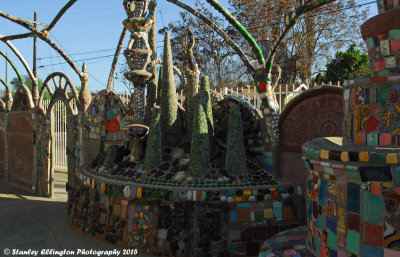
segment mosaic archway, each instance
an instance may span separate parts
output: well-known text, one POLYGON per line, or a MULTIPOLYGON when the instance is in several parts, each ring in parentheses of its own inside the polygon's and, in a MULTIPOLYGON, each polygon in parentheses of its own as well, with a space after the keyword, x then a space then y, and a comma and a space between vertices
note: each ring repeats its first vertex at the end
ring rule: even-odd
POLYGON ((55 104, 59 101, 66 105, 67 119, 67 140, 66 144, 68 164, 68 178, 67 187, 73 185, 74 175, 77 171, 76 160, 78 155, 79 145, 79 140, 77 130, 78 123, 77 118, 78 112, 81 108, 77 90, 69 78, 64 73, 56 72, 49 75, 45 80, 39 95, 39 106, 35 109, 35 113, 39 115, 38 132, 38 166, 39 176, 38 191, 47 196, 53 196, 54 164, 54 156, 55 152, 54 141, 52 137, 54 130, 54 123, 52 113, 55 104), (49 93, 51 101, 45 113, 43 106, 43 99, 45 91, 49 93), (73 103, 74 99, 75 105, 73 103))
POLYGON ((312 139, 322 137, 341 136, 342 132, 343 108, 342 109, 343 97, 343 88, 334 86, 326 86, 324 87, 306 91, 296 97, 286 106, 281 115, 279 123, 280 133, 279 158, 280 168, 278 175, 296 185, 302 185, 306 180, 307 172, 304 166, 301 157, 301 148, 303 144, 312 139))

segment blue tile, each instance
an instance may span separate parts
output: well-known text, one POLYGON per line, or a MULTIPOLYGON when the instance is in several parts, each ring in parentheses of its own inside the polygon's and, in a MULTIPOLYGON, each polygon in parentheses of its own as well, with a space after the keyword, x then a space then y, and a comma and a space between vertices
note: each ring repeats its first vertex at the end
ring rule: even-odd
POLYGON ((326 197, 327 185, 327 181, 324 179, 322 179, 320 188, 319 193, 319 204, 323 206, 326 206, 326 197))
POLYGON ((236 211, 230 211, 230 222, 236 222, 237 220, 237 216, 238 216, 236 211))
POLYGON ((229 250, 232 251, 238 251, 238 244, 229 244, 229 250))
POLYGON ((366 245, 362 245, 362 257, 383 257, 383 250, 380 248, 378 248, 366 245))
POLYGON ((337 257, 337 251, 332 249, 329 250, 330 254, 329 256, 332 257, 337 257))
POLYGON ((338 233, 336 231, 337 227, 337 223, 336 218, 334 218, 327 216, 326 219, 326 225, 334 234, 338 233))

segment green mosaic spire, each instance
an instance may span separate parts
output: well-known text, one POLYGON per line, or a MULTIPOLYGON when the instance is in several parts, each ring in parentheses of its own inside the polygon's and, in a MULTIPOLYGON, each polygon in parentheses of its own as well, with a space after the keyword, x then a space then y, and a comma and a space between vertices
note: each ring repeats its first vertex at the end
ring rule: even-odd
POLYGON ((155 106, 151 109, 152 115, 152 119, 150 128, 148 136, 147 143, 146 152, 144 162, 144 169, 149 170, 158 167, 162 160, 162 154, 161 137, 160 116, 161 110, 159 106, 155 106))
POLYGON ((193 124, 194 108, 194 96, 197 94, 198 90, 198 85, 199 79, 198 74, 194 73, 189 73, 188 75, 187 82, 186 103, 186 110, 187 134, 189 137, 192 133, 193 124))
POLYGON ((159 70, 157 88, 156 103, 157 105, 161 105, 161 92, 163 80, 163 66, 161 65, 159 70))
POLYGON ((169 34, 170 33, 166 32, 164 42, 163 65, 163 77, 161 101, 161 117, 162 139, 162 144, 165 146, 174 146, 175 142, 180 136, 180 129, 178 125, 178 121, 177 112, 178 108, 177 101, 176 88, 174 78, 171 47, 169 34))
POLYGON ((245 175, 247 172, 246 162, 245 149, 243 135, 243 128, 241 115, 239 106, 232 104, 230 107, 229 122, 228 127, 227 146, 227 150, 225 164, 225 168, 229 173, 239 175, 245 175))
POLYGON ((207 120, 209 139, 210 151, 211 155, 214 151, 213 152, 214 146, 214 125, 212 109, 212 105, 210 89, 209 76, 205 76, 201 78, 199 94, 200 94, 205 98, 203 106, 203 108, 206 114, 206 120, 207 120))
POLYGON ((206 103, 207 99, 200 94, 199 94, 192 99, 195 104, 195 108, 193 122, 193 128, 191 144, 191 151, 189 167, 189 171, 193 177, 200 177, 209 174, 211 169, 209 147, 209 143, 208 126, 206 117, 206 113, 203 107, 206 103))

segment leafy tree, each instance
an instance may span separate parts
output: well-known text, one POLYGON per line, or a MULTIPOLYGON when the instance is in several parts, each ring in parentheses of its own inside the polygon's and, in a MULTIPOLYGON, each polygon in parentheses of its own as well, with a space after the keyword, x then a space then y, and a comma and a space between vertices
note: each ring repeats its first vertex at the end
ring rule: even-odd
POLYGON ((338 51, 335 56, 336 57, 326 64, 326 70, 325 74, 319 74, 316 79, 316 82, 319 84, 323 82, 326 83, 330 82, 335 83, 338 81, 342 84, 345 80, 349 80, 362 77, 366 77, 370 76, 370 66, 368 56, 367 54, 363 53, 358 49, 356 49, 356 44, 351 44, 348 50, 345 52, 338 51))
MULTIPOLYGON (((28 88, 32 93, 33 80, 32 82, 32 80, 28 75, 22 75, 22 76, 24 83, 28 88)), ((15 92, 21 84, 18 78, 16 77, 15 77, 11 80, 10 85, 12 85, 12 91, 15 92)), ((43 84, 43 80, 40 78, 38 78, 38 86, 39 94, 43 84)), ((46 100, 50 99, 51 98, 49 93, 46 91, 44 94, 43 99, 46 100)))
MULTIPOLYGON (((332 54, 332 50, 336 51, 351 43, 356 39, 356 43, 360 45, 364 45, 359 34, 359 26, 366 20, 368 9, 361 8, 357 5, 355 0, 338 0, 306 13, 302 17, 279 44, 277 53, 274 61, 282 67, 282 75, 281 82, 285 83, 292 82, 299 80, 304 83, 311 78, 312 70, 317 70, 325 64, 332 54)), ((272 46, 284 29, 284 21, 282 17, 294 9, 296 4, 296 0, 267 0, 263 1, 255 0, 230 0, 235 17, 245 26, 258 43, 265 56, 270 51, 272 46)))
MULTIPOLYGON (((165 27, 159 30, 158 33, 162 34, 166 31, 170 31, 171 35, 171 45, 174 56, 174 64, 179 67, 182 67, 182 62, 185 58, 185 54, 182 45, 182 32, 187 30, 188 26, 191 28, 196 40, 193 52, 202 75, 206 75, 210 78, 211 88, 221 88, 227 86, 235 86, 241 81, 247 84, 252 80, 246 73, 246 69, 237 55, 223 38, 211 28, 188 12, 180 12, 180 19, 169 24, 165 27)), ((195 0, 194 7, 213 21, 220 27, 226 31, 229 36, 233 38, 237 36, 235 31, 228 23, 205 4, 198 0, 195 0)))

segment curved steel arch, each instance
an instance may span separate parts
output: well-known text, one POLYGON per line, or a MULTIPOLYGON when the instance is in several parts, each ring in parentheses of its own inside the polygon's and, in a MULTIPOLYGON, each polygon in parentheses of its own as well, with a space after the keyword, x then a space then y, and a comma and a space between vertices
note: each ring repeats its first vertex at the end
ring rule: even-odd
POLYGON ((7 103, 5 105, 5 109, 8 109, 6 110, 11 111, 12 102, 13 102, 12 92, 10 88, 4 80, 0 78, 0 82, 6 87, 6 91, 7 95, 6 94, 7 103))
POLYGON ((2 55, 6 60, 11 65, 17 76, 18 80, 19 80, 21 85, 24 84, 23 78, 22 77, 18 70, 14 64, 7 55, 5 55, 0 49, 0 55, 2 55))

